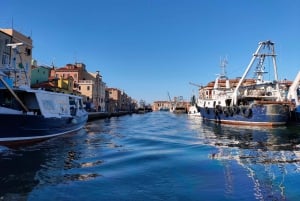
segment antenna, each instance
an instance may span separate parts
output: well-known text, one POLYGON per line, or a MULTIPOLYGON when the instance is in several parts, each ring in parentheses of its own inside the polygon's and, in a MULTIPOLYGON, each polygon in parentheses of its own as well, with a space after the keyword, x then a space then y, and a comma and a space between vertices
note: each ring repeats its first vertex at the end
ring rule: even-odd
POLYGON ((221 58, 220 56, 220 64, 221 72, 220 77, 222 78, 226 77, 226 73, 227 75, 226 70, 226 65, 228 64, 227 55, 225 58, 221 58))
POLYGON ((75 65, 77 62, 77 52, 75 50, 74 55, 75 65))

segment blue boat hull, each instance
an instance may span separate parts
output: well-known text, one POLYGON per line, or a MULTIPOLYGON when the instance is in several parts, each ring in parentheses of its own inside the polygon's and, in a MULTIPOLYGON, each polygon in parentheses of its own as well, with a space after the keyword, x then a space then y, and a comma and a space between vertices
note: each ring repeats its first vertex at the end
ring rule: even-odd
POLYGON ((279 105, 255 105, 250 108, 244 107, 234 107, 216 108, 198 107, 202 117, 205 119, 213 121, 220 123, 228 124, 245 125, 268 126, 272 126, 283 125, 287 124, 289 120, 289 109, 287 106, 278 104, 279 105))
POLYGON ((41 140, 69 133, 81 129, 85 124, 87 120, 88 115, 70 117, 54 118, 46 118, 40 115, 18 115, 0 114, 0 126, 1 130, 0 135, 0 144, 24 143, 22 142, 41 140))

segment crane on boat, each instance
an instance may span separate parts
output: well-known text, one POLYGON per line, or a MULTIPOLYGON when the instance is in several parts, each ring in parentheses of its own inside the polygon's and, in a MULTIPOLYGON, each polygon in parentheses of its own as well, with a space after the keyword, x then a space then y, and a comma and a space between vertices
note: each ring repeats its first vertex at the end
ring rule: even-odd
POLYGON ((196 86, 200 88, 204 87, 203 86, 192 82, 189 82, 190 85, 192 85, 196 86))

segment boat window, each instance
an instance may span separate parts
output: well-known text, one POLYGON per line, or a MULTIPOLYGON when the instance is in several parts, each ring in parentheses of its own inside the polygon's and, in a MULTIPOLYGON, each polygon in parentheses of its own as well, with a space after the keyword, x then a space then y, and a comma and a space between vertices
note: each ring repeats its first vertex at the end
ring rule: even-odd
POLYGON ((79 108, 82 109, 83 109, 83 106, 82 99, 79 99, 79 108))
POLYGON ((71 97, 69 97, 69 104, 71 105, 75 105, 75 98, 71 97))
POLYGON ((0 103, 2 107, 4 107, 18 110, 22 110, 22 108, 18 101, 7 91, 2 91, 0 94, 0 103))

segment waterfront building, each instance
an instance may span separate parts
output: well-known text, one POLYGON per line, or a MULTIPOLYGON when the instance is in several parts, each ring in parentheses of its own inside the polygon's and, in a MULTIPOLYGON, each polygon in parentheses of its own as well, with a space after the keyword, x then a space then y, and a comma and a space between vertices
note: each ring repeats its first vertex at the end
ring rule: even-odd
POLYGON ((6 44, 10 44, 12 39, 12 37, 6 33, 0 30, 0 56, 1 54, 0 61, 0 67, 1 69, 8 68, 10 63, 11 53, 11 48, 6 44))
POLYGON ((106 108, 105 105, 105 94, 106 84, 107 83, 103 82, 102 77, 99 71, 96 71, 96 73, 90 73, 93 77, 95 81, 94 89, 95 93, 93 93, 93 100, 97 101, 95 103, 97 109, 98 107, 98 111, 104 112, 106 108))
POLYGON ((120 90, 116 88, 106 88, 108 96, 108 112, 118 112, 120 110, 121 100, 121 90, 120 90))
POLYGON ((12 29, 0 29, 0 70, 8 75, 9 78, 13 80, 15 86, 27 85, 33 88, 37 88, 64 93, 81 94, 83 97, 83 101, 89 102, 94 106, 94 110, 99 112, 114 111, 131 111, 135 109, 137 103, 123 91, 117 90, 117 95, 115 96, 112 88, 106 89, 106 83, 102 81, 102 77, 99 71, 95 73, 88 72, 84 63, 67 64, 66 66, 58 68, 42 65, 38 66, 36 61, 32 61, 32 39, 12 29), (21 58, 18 54, 22 54, 21 58))
POLYGON ((100 111, 104 112, 106 107, 105 106, 105 92, 106 84, 102 81, 102 77, 98 71, 95 73, 91 73, 86 70, 86 68, 85 64, 81 63, 77 63, 73 64, 68 64, 64 67, 53 69, 51 70, 50 75, 53 78, 57 78, 57 79, 62 77, 64 79, 68 77, 72 77, 74 81, 73 89, 80 92, 84 99, 84 102, 90 102, 93 106, 93 110, 97 111, 101 112, 100 111))
POLYGON ((28 36, 26 36, 19 32, 13 29, 0 29, 0 56, 1 60, 0 67, 1 71, 6 73, 13 81, 16 86, 27 85, 25 86, 30 86, 31 72, 32 48, 33 48, 32 43, 32 39, 28 36), (22 57, 19 56, 21 53, 22 57))
POLYGON ((165 111, 169 111, 172 106, 172 103, 169 101, 154 101, 152 106, 152 110, 155 111, 160 111, 158 110, 165 111))
MULTIPOLYGON (((31 85, 37 84, 45 82, 48 82, 50 76, 51 68, 52 67, 44 66, 38 66, 35 64, 33 64, 31 68, 31 85)), ((35 60, 34 62, 36 63, 35 60)))
POLYGON ((107 108, 108 110, 106 111, 111 112, 128 111, 130 112, 136 109, 137 109, 137 102, 130 97, 123 91, 119 90, 121 89, 113 88, 106 88, 106 93, 108 97, 107 97, 106 101, 108 105, 107 108))

